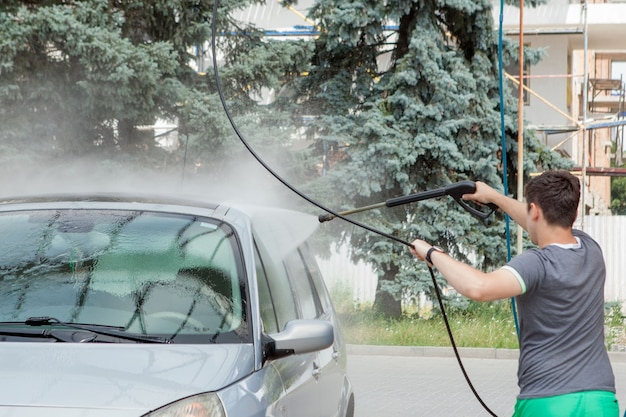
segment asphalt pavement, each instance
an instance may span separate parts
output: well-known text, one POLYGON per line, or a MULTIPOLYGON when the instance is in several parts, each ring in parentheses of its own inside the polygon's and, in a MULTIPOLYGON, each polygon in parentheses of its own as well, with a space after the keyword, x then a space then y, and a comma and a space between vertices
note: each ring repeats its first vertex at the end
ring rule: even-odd
MULTIPOLYGON (((487 411, 473 393, 465 379, 451 348, 366 346, 350 345, 348 349, 348 371, 354 388, 356 404, 355 417, 457 417, 483 417, 488 416, 511 417, 517 393, 517 350, 497 349, 459 349, 464 368, 482 402, 491 412, 487 411)), ((618 401, 623 414, 626 409, 626 353, 612 353, 610 355, 616 379, 618 401)))

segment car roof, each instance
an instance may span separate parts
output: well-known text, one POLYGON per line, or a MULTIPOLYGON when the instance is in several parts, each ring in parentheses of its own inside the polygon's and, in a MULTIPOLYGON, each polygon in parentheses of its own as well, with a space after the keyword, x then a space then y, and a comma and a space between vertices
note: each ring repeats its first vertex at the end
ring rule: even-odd
POLYGON ((103 192, 99 193, 58 193, 9 196, 0 197, 0 206, 10 204, 43 204, 47 203, 58 204, 64 202, 84 202, 125 203, 136 202, 134 203, 155 204, 182 205, 187 206, 208 208, 214 210, 218 207, 218 204, 211 202, 202 200, 188 196, 180 196, 153 194, 133 194, 126 192, 103 192))

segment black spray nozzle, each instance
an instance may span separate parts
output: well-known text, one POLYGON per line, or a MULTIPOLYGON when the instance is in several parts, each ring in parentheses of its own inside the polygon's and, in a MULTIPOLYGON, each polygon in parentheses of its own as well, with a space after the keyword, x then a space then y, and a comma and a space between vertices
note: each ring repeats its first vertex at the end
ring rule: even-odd
MULTIPOLYGON (((490 208, 490 212, 484 212, 472 207, 461 198, 465 194, 473 194, 476 190, 476 184, 472 181, 466 180, 447 185, 447 186, 433 190, 425 191, 418 193, 389 199, 382 203, 375 204, 350 210, 338 213, 341 215, 347 215, 382 207, 393 207, 410 203, 448 195, 452 197, 458 204, 475 217, 485 223, 490 216, 499 208, 493 204, 486 205, 490 208)), ((329 213, 319 215, 318 219, 320 223, 333 220, 336 216, 329 213)))

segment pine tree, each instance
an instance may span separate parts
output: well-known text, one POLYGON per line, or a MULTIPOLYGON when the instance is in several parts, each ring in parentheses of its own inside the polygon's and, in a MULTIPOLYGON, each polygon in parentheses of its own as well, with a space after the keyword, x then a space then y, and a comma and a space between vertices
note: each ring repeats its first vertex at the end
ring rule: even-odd
MULTIPOLYGON (((333 165, 315 188, 328 187, 325 195, 334 197, 335 208, 346 209, 382 202, 390 198, 433 189, 461 180, 483 181, 497 187, 502 186, 500 113, 498 71, 498 43, 492 17, 491 2, 486 0, 424 0, 420 1, 320 0, 311 13, 320 22, 321 34, 316 45, 313 70, 303 81, 309 113, 318 115, 314 133, 319 139, 318 151, 333 165)), ((420 237, 443 247, 458 259, 467 260, 474 256, 483 268, 506 261, 502 216, 489 226, 481 225, 450 198, 439 198, 393 209, 382 209, 358 215, 359 220, 408 241, 420 237)), ((339 231, 350 246, 354 257, 372 262, 380 278, 374 307, 391 317, 401 315, 401 299, 424 292, 432 296, 433 287, 423 265, 416 264, 405 246, 336 221, 326 227, 332 231, 339 231)), ((509 91, 505 91, 505 123, 509 184, 514 191, 517 154, 516 104, 509 91)), ((545 149, 534 137, 525 140, 525 172, 562 166, 569 162, 545 149)), ((505 63, 515 61, 516 45, 506 42, 505 63)), ((538 54, 528 51, 529 59, 536 59, 538 54)))

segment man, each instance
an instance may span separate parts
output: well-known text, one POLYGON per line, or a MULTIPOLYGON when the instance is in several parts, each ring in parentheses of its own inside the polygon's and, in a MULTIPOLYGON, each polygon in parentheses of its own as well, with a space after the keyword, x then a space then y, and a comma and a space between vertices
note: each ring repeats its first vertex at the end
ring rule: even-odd
POLYGON ((614 377, 604 342, 604 295, 605 265, 600 247, 589 235, 572 227, 577 215, 580 192, 580 181, 567 171, 549 171, 530 180, 525 188, 525 204, 503 195, 481 182, 477 182, 475 193, 462 198, 482 204, 495 203, 527 232, 532 242, 538 246, 515 257, 506 265, 492 272, 484 273, 452 258, 441 250, 420 239, 414 240, 411 252, 418 258, 437 268, 443 276, 460 294, 477 301, 486 301, 516 297, 520 324, 520 353, 518 375, 519 394, 515 407, 514 417, 618 417, 619 409, 615 393, 614 377))

